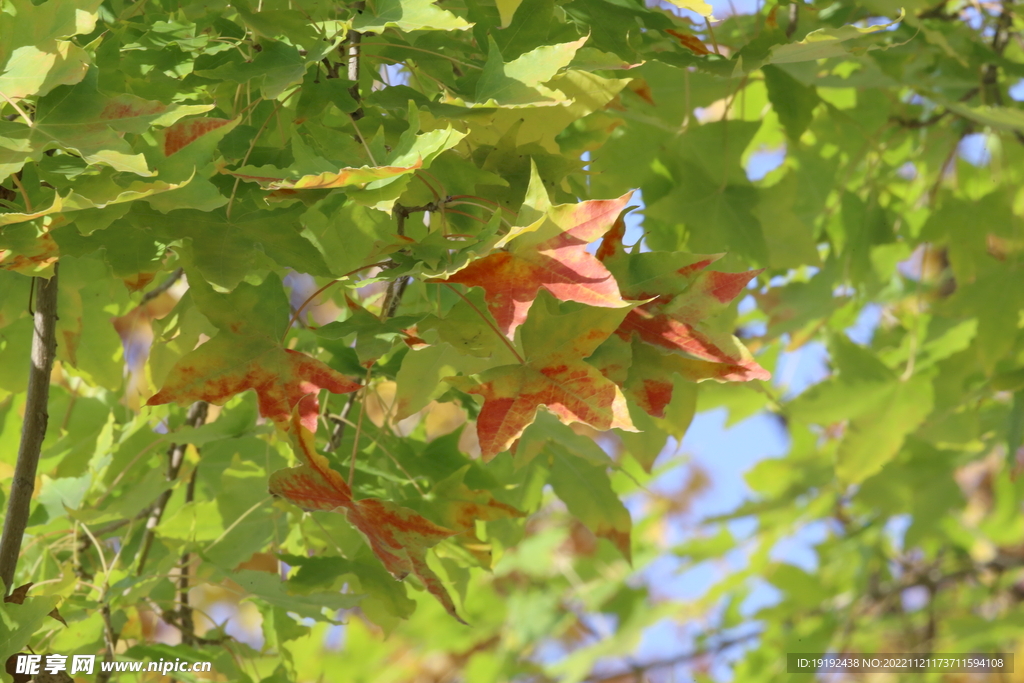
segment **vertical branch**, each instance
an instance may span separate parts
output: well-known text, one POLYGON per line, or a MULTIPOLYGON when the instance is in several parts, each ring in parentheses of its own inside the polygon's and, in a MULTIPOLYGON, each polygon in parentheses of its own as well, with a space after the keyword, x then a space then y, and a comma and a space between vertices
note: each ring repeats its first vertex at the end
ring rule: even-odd
MULTIPOLYGON (((347 43, 347 78, 354 83, 349 89, 349 93, 359 106, 351 115, 354 121, 361 119, 364 115, 361 103, 359 88, 360 64, 360 52, 361 34, 357 31, 349 31, 347 43)), ((361 0, 351 5, 357 14, 362 12, 366 3, 361 0)))
POLYGON ((339 416, 330 416, 333 423, 332 433, 326 449, 327 452, 334 452, 339 447, 343 437, 348 417, 353 407, 358 390, 349 394, 349 397, 339 416))
MULTIPOLYGON (((155 537, 155 530, 160 521, 173 492, 173 488, 169 488, 161 494, 154 506, 146 523, 145 534, 140 552, 136 573, 141 576, 155 537)), ((168 457, 167 482, 175 482, 184 459, 187 444, 173 444, 168 451, 168 457)), ((186 420, 186 424, 194 428, 202 425, 206 420, 208 405, 205 401, 198 401, 189 408, 186 420)))
MULTIPOLYGON (((180 610, 179 628, 183 645, 195 645, 195 628, 192 609, 189 601, 191 553, 186 551, 181 557, 179 567, 180 572, 178 589, 180 610)), ((193 502, 194 498, 197 468, 192 471, 186 490, 185 503, 193 502)))
POLYGON ((50 376, 56 349, 55 327, 57 319, 58 265, 54 266, 54 274, 49 280, 35 278, 33 284, 36 291, 36 306, 34 314, 34 328, 31 352, 31 364, 27 390, 26 406, 19 451, 0 544, 0 578, 4 583, 4 596, 11 590, 24 533, 27 523, 41 447, 47 429, 50 376))
POLYGON ((791 38, 798 28, 799 16, 799 6, 797 2, 793 2, 789 5, 788 16, 788 22, 785 33, 787 38, 791 38))

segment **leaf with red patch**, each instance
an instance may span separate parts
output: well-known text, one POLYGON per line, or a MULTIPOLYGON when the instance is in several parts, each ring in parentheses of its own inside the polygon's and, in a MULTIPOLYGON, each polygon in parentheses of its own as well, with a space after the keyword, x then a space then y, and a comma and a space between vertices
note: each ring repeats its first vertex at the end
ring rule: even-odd
POLYGON ((163 131, 161 149, 165 157, 169 157, 211 132, 236 122, 229 119, 206 117, 183 121, 179 122, 163 131))
POLYGON ((40 229, 33 223, 22 223, 6 227, 0 233, 0 269, 9 270, 28 276, 50 277, 53 273, 53 266, 59 256, 59 247, 49 233, 40 229))
POLYGON ((40 98, 32 126, 22 125, 17 121, 10 122, 4 136, 11 141, 0 150, 0 177, 15 171, 26 161, 39 161, 45 152, 56 147, 73 152, 91 165, 107 165, 117 170, 144 176, 154 176, 142 154, 138 154, 124 137, 124 133, 144 133, 156 126, 169 126, 182 117, 210 110, 212 105, 165 104, 122 93, 111 98, 98 91, 96 69, 88 71, 81 82, 40 98))
POLYGON ((736 364, 712 362, 692 358, 651 348, 635 336, 631 342, 617 335, 613 335, 586 361, 599 369, 604 376, 618 384, 625 395, 651 416, 661 418, 666 417, 665 410, 672 399, 674 387, 673 375, 677 374, 687 381, 694 382, 710 379, 725 381, 744 374, 749 370, 736 364))
POLYGON ((583 422, 603 431, 614 427, 634 431, 623 395, 618 387, 582 359, 592 354, 621 322, 627 310, 588 307, 565 314, 560 313, 557 302, 545 294, 523 327, 521 337, 525 355, 525 363, 495 367, 480 374, 479 378, 461 377, 446 378, 447 382, 464 391, 482 396, 484 404, 477 420, 477 429, 483 457, 488 460, 508 448, 535 419, 538 408, 543 405, 564 423, 583 422))
POLYGON ((696 36, 680 31, 672 29, 665 29, 665 32, 677 38, 681 45, 698 55, 708 55, 712 53, 696 36))
POLYGON ((186 405, 201 399, 220 406, 233 396, 249 389, 257 391, 260 415, 277 422, 286 422, 297 406, 305 428, 315 431, 319 412, 317 394, 322 388, 340 394, 355 391, 360 386, 315 358, 284 348, 281 343, 290 315, 290 309, 280 279, 271 273, 259 287, 244 283, 228 294, 215 293, 198 275, 190 278, 190 292, 197 306, 220 330, 216 336, 179 360, 169 374, 162 389, 146 402, 149 406, 175 402, 186 405))
POLYGON ((586 250, 587 245, 604 235, 633 194, 628 193, 614 200, 595 200, 572 204, 552 206, 534 165, 526 203, 520 213, 520 220, 529 224, 514 227, 496 246, 501 250, 476 260, 443 281, 484 288, 487 305, 503 333, 512 338, 516 328, 526 320, 530 307, 542 288, 559 300, 580 302, 593 306, 614 308, 626 306, 614 277, 599 261, 586 250))
POLYGON ((292 418, 290 437, 293 448, 302 463, 300 467, 276 471, 270 478, 269 486, 271 493, 282 496, 303 509, 324 511, 343 510, 347 520, 362 533, 373 552, 396 579, 402 580, 412 572, 455 618, 463 623, 450 596, 439 578, 426 563, 426 551, 441 541, 458 533, 437 525, 410 509, 374 498, 354 500, 351 489, 341 475, 331 468, 328 460, 316 451, 313 432, 305 428, 297 412, 292 418))
POLYGON ((420 167, 421 162, 408 166, 384 166, 380 167, 364 166, 357 168, 348 167, 314 174, 297 174, 270 166, 258 167, 244 167, 236 171, 222 171, 247 181, 259 183, 266 190, 279 190, 326 189, 364 185, 373 181, 391 178, 413 172, 420 167))
POLYGON ((647 343, 700 363, 683 363, 672 361, 683 375, 692 379, 715 379, 723 381, 767 380, 771 375, 760 366, 737 338, 714 327, 709 320, 725 309, 761 271, 730 273, 704 270, 708 265, 718 259, 719 255, 702 255, 668 252, 626 253, 621 244, 624 226, 621 219, 599 250, 599 255, 618 280, 627 298, 646 301, 629 311, 615 333, 628 342, 634 335, 647 343))
POLYGON ((452 541, 457 544, 483 567, 491 568, 494 560, 491 543, 478 538, 476 531, 477 522, 524 517, 525 513, 508 504, 499 501, 491 490, 473 489, 463 482, 471 466, 466 465, 438 483, 429 491, 431 500, 416 508, 443 526, 460 532, 452 541))

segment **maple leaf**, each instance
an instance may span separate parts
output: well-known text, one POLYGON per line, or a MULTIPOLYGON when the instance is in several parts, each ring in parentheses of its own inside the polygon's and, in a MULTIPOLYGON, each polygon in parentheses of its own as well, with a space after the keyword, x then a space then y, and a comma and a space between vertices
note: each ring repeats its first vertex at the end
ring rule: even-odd
POLYGON ((631 192, 612 200, 594 200, 573 204, 551 206, 534 164, 526 202, 520 213, 520 220, 530 223, 515 227, 495 245, 501 250, 471 262, 468 266, 443 280, 431 280, 482 287, 489 308, 503 333, 510 337, 525 320, 538 291, 543 288, 562 301, 574 301, 600 307, 626 307, 614 277, 600 261, 586 251, 586 246, 606 233, 631 196, 631 192))
POLYGON ((305 428, 297 411, 293 416, 290 437, 294 451, 302 463, 299 467, 277 471, 270 476, 269 487, 271 493, 284 497, 303 509, 327 511, 343 510, 347 520, 363 534, 373 552, 395 578, 401 581, 412 572, 454 618, 463 623, 450 596, 437 575, 429 567, 426 561, 426 551, 441 541, 459 533, 433 523, 410 509, 374 498, 355 500, 349 485, 339 473, 332 469, 328 460, 316 451, 313 432, 305 428))
MULTIPOLYGON (((596 254, 617 277, 627 298, 645 301, 628 312, 615 334, 628 342, 634 335, 649 344, 699 362, 682 363, 673 359, 665 375, 677 371, 693 381, 712 378, 725 381, 767 380, 771 375, 756 362, 748 350, 733 335, 714 330, 706 321, 723 310, 761 270, 733 273, 704 270, 721 255, 702 255, 668 252, 632 253, 627 258, 621 242, 626 228, 621 215, 596 254)), ((664 404, 664 396, 649 405, 664 404)))
POLYGON ((259 287, 244 282, 229 294, 217 294, 198 276, 190 278, 190 292, 198 307, 221 330, 216 336, 181 358, 172 369, 161 390, 146 402, 150 406, 174 402, 185 405, 201 399, 221 406, 234 395, 252 388, 257 392, 260 415, 277 422, 287 422, 292 411, 298 407, 303 427, 315 432, 319 413, 318 390, 325 389, 340 394, 355 391, 360 385, 335 371, 319 360, 283 347, 281 340, 289 319, 289 307, 280 279, 271 273, 259 287))
POLYGON ((447 382, 464 391, 482 396, 485 401, 477 420, 477 429, 483 457, 488 460, 508 448, 535 419, 538 408, 543 405, 564 423, 582 422, 602 430, 615 427, 631 431, 635 429, 629 417, 624 397, 619 388, 592 366, 583 361, 617 328, 626 313, 624 309, 605 309, 589 307, 560 315, 557 302, 546 295, 542 304, 536 307, 523 327, 521 337, 526 356, 523 363, 492 368, 480 374, 478 379, 467 377, 444 378, 447 382))

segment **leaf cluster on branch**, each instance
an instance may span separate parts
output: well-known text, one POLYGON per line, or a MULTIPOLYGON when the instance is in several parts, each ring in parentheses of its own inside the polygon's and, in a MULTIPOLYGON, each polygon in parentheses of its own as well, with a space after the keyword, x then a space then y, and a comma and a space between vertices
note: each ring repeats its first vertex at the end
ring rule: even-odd
POLYGON ((786 651, 1012 649, 1021 591, 1020 450, 1024 437, 1024 232, 1023 20, 1015 3, 767 2, 744 15, 696 0, 376 0, 356 1, 0 0, 0 478, 6 512, 0 559, 5 592, 20 588, 1 614, 0 661, 27 648, 143 658, 208 657, 229 680, 377 680, 386 669, 391 680, 637 680, 734 658, 737 681, 776 680, 786 651), (730 424, 767 413, 783 428, 784 456, 760 460, 746 474, 749 499, 719 517, 695 519, 708 475, 677 452, 697 410, 725 409, 730 424), (681 569, 729 556, 728 567, 697 599, 678 600, 656 577, 666 563, 681 569), (630 658, 641 634, 670 620, 701 632, 656 658, 630 658), (213 607, 248 600, 260 614, 259 636, 241 637, 213 607), (777 545, 813 533, 814 572, 778 555, 777 545), (347 643, 340 653, 319 645, 343 621, 347 643), (827 358, 812 381, 796 356, 827 358), (182 646, 166 645, 166 628, 180 631, 182 646))

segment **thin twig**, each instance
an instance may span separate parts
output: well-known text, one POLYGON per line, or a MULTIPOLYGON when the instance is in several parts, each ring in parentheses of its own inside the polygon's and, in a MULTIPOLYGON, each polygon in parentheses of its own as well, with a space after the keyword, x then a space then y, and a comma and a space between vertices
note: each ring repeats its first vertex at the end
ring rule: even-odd
POLYGON ((370 148, 366 140, 362 134, 356 122, 357 120, 355 116, 351 114, 347 114, 353 126, 356 136, 356 140, 360 142, 364 148, 373 166, 377 166, 378 165, 370 148))
POLYGON ((716 55, 721 55, 720 51, 719 46, 712 27, 709 19, 705 16, 705 23, 710 37, 712 41, 713 48, 716 55))
MULTIPOLYGON (((193 612, 189 597, 190 585, 190 567, 192 560, 192 554, 186 551, 181 557, 179 564, 179 570, 180 574, 178 583, 180 624, 179 629, 183 645, 194 645, 196 640, 193 612)), ((194 501, 196 479, 198 470, 198 466, 192 470, 186 489, 185 504, 190 503, 194 501)))
POLYGON ((174 271, 159 285, 151 290, 147 291, 139 302, 139 306, 144 305, 150 301, 164 293, 174 286, 184 274, 183 268, 179 267, 174 271))
POLYGON ((326 450, 326 452, 334 452, 339 447, 343 437, 349 414, 353 408, 358 391, 349 394, 347 402, 338 416, 329 416, 334 425, 332 431, 326 450))
POLYGON ((586 683, 611 683, 615 681, 620 681, 630 674, 634 675, 637 681, 644 680, 644 674, 653 670, 669 668, 692 661, 705 656, 719 653, 731 647, 742 644, 755 639, 762 635, 761 631, 755 631, 720 643, 713 647, 685 653, 666 658, 632 666, 628 671, 606 676, 597 676, 586 679, 586 683))
POLYGON ((329 282, 310 295, 295 311, 292 315, 282 337, 282 344, 287 337, 288 332, 296 321, 301 313, 311 301, 330 287, 346 278, 351 276, 361 271, 374 267, 381 267, 387 265, 389 261, 383 261, 365 265, 351 271, 343 275, 339 278, 329 282))
MULTIPOLYGON (((277 102, 273 111, 264 122, 251 141, 249 146, 238 168, 244 167, 248 160, 258 140, 266 129, 270 121, 276 113, 282 102, 277 102)), ((236 177, 226 209, 226 218, 230 219, 232 206, 242 177, 236 177)))
POLYGON ((350 469, 348 479, 349 488, 352 488, 354 477, 356 460, 357 456, 362 424, 365 412, 366 395, 371 377, 372 368, 372 363, 367 370, 362 389, 363 399, 360 405, 360 410, 357 423, 350 463, 350 469))
MULTIPOLYGON (((346 52, 347 52, 347 77, 353 84, 349 89, 349 94, 358 105, 356 110, 351 115, 355 127, 355 121, 364 116, 359 89, 360 67, 360 45, 362 33, 350 30, 348 36, 346 52)), ((362 12, 366 3, 360 0, 352 4, 352 8, 357 14, 362 12)))
POLYGON ((37 291, 31 352, 31 362, 20 445, 10 492, 0 545, 0 578, 5 597, 13 587, 14 576, 25 530, 27 526, 41 448, 48 424, 48 403, 51 371, 56 351, 55 327, 57 322, 58 262, 50 279, 34 278, 33 285, 37 291))
MULTIPOLYGON (((137 565, 136 574, 141 576, 155 537, 155 531, 160 522, 169 501, 173 493, 173 487, 169 486, 161 495, 153 507, 146 524, 145 533, 137 565)), ((168 465, 166 479, 169 484, 173 484, 177 477, 184 460, 187 444, 172 444, 168 451, 168 465)), ((208 404, 204 401, 197 401, 189 408, 186 419, 186 425, 195 428, 200 426, 205 422, 208 411, 208 404)))
MULTIPOLYGON (((372 435, 368 434, 368 436, 407 478, 408 480, 421 496, 427 495, 411 475, 392 452, 379 440, 372 435)), ((355 426, 345 417, 339 416, 332 416, 332 419, 347 423, 351 426, 355 426)), ((391 408, 394 404, 393 403, 389 407, 385 421, 386 424, 390 419, 391 408)), ((378 400, 380 398, 378 393, 378 400)))

